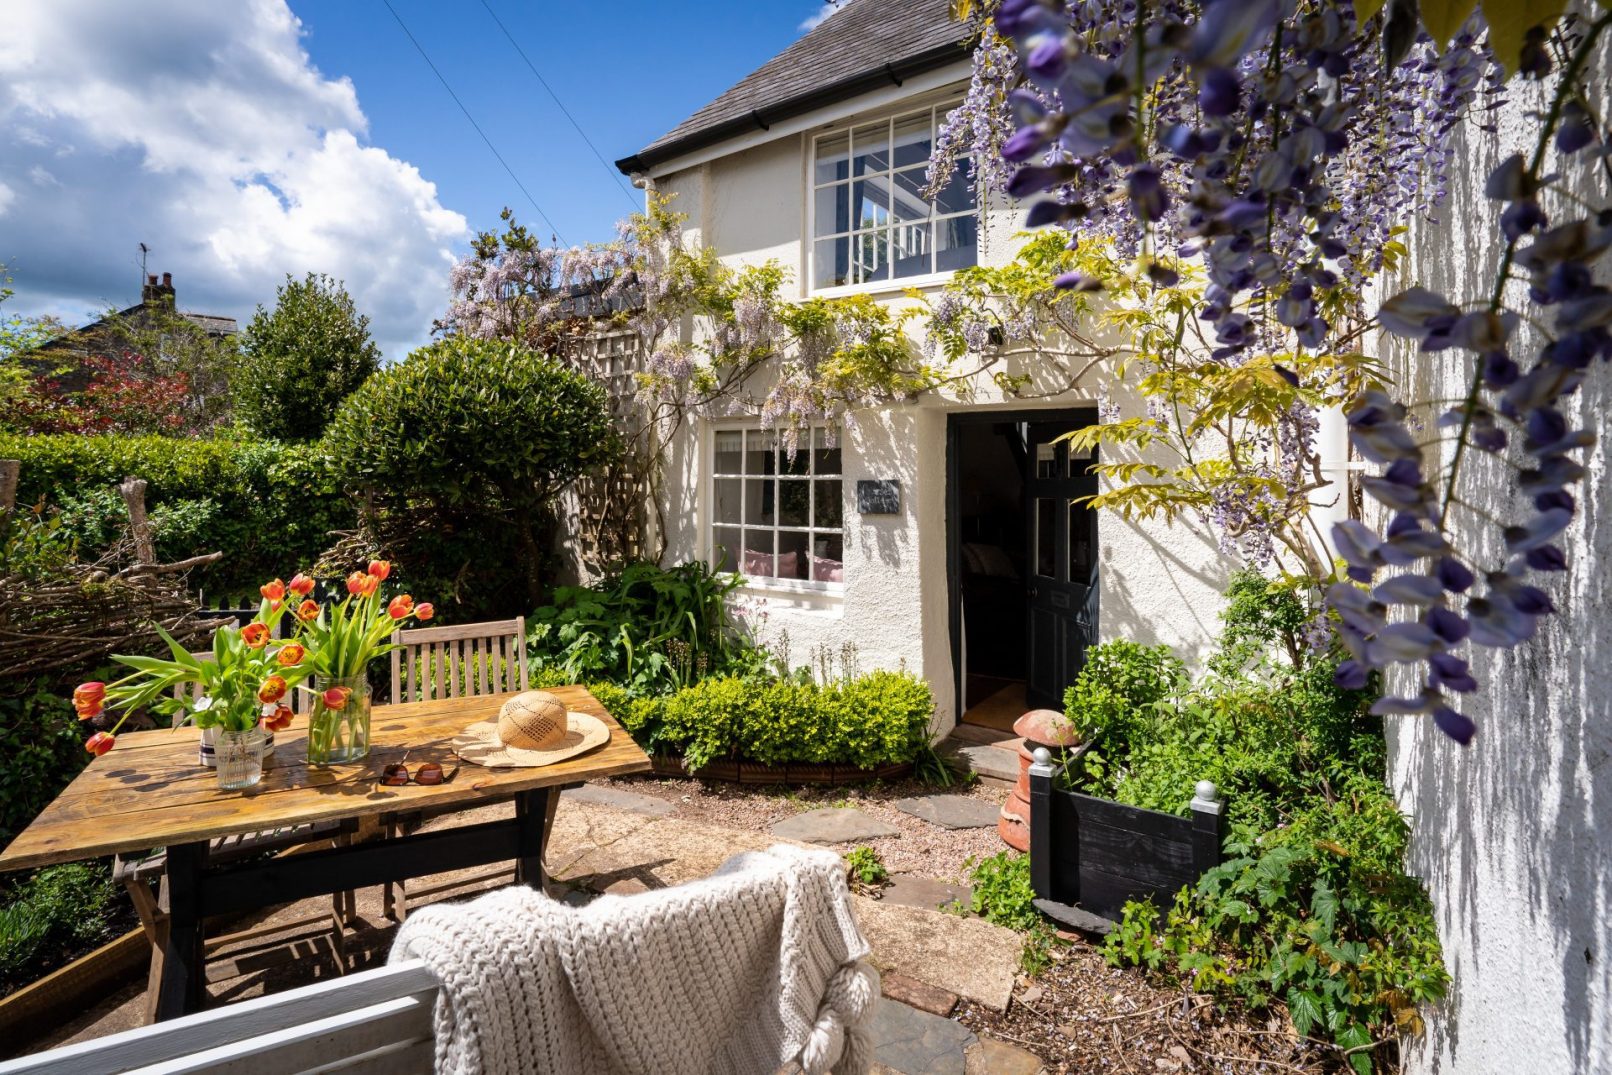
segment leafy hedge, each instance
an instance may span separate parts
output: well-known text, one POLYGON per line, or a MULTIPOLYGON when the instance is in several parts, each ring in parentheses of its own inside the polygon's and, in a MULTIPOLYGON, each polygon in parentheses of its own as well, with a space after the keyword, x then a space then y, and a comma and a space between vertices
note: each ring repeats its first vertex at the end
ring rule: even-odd
POLYGON ((255 593, 260 582, 308 566, 331 542, 330 531, 351 528, 357 520, 352 503, 335 484, 320 453, 310 447, 225 439, 185 439, 149 436, 0 436, 0 457, 22 460, 18 502, 29 505, 41 499, 63 510, 67 527, 81 540, 81 555, 93 555, 118 533, 127 516, 115 486, 130 475, 148 481, 147 499, 161 557, 172 560, 212 551, 226 552, 224 560, 193 575, 195 583, 219 598, 255 593))
POLYGON ((740 759, 775 765, 794 763, 835 763, 871 769, 882 765, 914 761, 928 744, 933 702, 927 683, 908 672, 876 671, 846 681, 822 685, 797 679, 770 681, 757 677, 714 676, 670 695, 635 697, 612 683, 589 683, 588 688, 639 744, 651 753, 681 756, 691 771, 718 759, 740 759))
POLYGON ((87 763, 89 756, 83 748, 84 734, 65 693, 43 682, 0 679, 0 756, 6 760, 0 767, 0 849, 6 846, 39 814, 87 763))

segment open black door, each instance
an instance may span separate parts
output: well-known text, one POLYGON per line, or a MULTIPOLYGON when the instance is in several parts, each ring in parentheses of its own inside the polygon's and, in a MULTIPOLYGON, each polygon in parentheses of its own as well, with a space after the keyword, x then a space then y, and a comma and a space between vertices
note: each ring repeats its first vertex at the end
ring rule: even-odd
POLYGON ((1078 427, 1072 424, 1030 423, 1026 434, 1027 472, 1024 493, 1027 540, 1026 596, 1028 609, 1026 702, 1031 706, 1062 710, 1064 693, 1083 667, 1086 648, 1096 642, 1097 612, 1097 530, 1095 513, 1079 500, 1097 493, 1097 478, 1088 472, 1093 459, 1077 451, 1072 456, 1067 443, 1056 439, 1078 427))

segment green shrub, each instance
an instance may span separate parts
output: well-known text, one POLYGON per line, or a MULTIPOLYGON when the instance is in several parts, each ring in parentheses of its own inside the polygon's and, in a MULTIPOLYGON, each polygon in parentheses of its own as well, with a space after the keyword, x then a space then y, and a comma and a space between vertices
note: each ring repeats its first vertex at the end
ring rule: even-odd
POLYGON ((271 313, 260 306, 241 336, 242 357, 232 379, 237 417, 257 435, 290 442, 314 440, 321 436, 342 401, 380 367, 381 352, 369 337, 367 316, 359 315, 343 285, 321 274, 310 273, 300 282, 287 275, 271 313))
POLYGON ((616 444, 604 388, 553 360, 506 342, 451 337, 418 349, 401 362, 381 369, 345 400, 326 432, 322 446, 341 482, 372 497, 378 511, 389 514, 403 548, 391 550, 405 566, 452 581, 471 560, 492 565, 507 591, 512 566, 525 581, 527 601, 536 603, 542 596, 549 505, 561 487, 614 456, 616 444), (434 547, 417 539, 418 532, 456 539, 434 547))
POLYGON ((45 868, 15 887, 0 907, 0 984, 15 985, 36 978, 41 964, 55 963, 66 951, 108 938, 108 923, 116 892, 105 863, 74 863, 45 868))
POLYGON ((81 558, 94 556, 126 526, 126 512, 115 487, 128 475, 147 480, 147 502, 160 556, 173 560, 213 551, 225 552, 223 560, 192 575, 192 583, 223 599, 245 594, 255 602, 257 587, 268 578, 283 577, 314 562, 331 541, 331 531, 350 529, 357 519, 351 502, 337 487, 320 454, 306 447, 225 439, 101 436, 0 436, 0 456, 22 460, 18 503, 32 504, 42 500, 63 509, 64 530, 79 540, 81 558))
POLYGON ((1101 740, 1108 750, 1119 751, 1150 723, 1161 706, 1166 706, 1179 690, 1185 678, 1185 666, 1165 645, 1145 646, 1123 640, 1114 640, 1089 649, 1077 681, 1065 691, 1065 713, 1075 724, 1084 740, 1101 740))
POLYGON ((969 860, 972 912, 995 924, 1018 931, 1028 931, 1042 923, 1042 916, 1032 903, 1035 897, 1031 882, 1031 857, 1014 851, 1005 850, 983 859, 969 860))
POLYGON ((71 705, 63 692, 53 691, 41 682, 0 679, 0 756, 6 760, 0 767, 0 848, 8 845, 87 763, 89 756, 83 748, 83 734, 71 705))

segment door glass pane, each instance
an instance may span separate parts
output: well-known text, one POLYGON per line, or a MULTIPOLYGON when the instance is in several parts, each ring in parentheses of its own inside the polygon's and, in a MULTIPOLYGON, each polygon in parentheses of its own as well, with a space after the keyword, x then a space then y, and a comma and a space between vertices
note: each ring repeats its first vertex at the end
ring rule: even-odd
POLYGON ((738 529, 718 528, 713 531, 713 569, 724 571, 741 571, 741 553, 740 533, 738 529))
POLYGON ((881 177, 869 180, 859 180, 852 184, 852 199, 853 227, 861 229, 879 227, 889 222, 890 193, 888 179, 881 177))
POLYGON ((1088 583, 1092 572, 1092 519, 1090 511, 1083 504, 1071 500, 1068 504, 1069 520, 1069 581, 1084 584, 1088 583))
POLYGON ((821 184, 835 180, 848 178, 849 139, 844 134, 838 137, 820 140, 817 144, 816 182, 821 184))
POLYGON ((1054 478, 1058 477, 1056 457, 1057 446, 1055 444, 1039 443, 1035 445, 1036 473, 1037 478, 1054 478))
POLYGON ((843 488, 840 480, 815 480, 815 513, 814 526, 839 529, 843 523, 843 488))
POLYGON ((928 163, 931 155, 931 127, 930 116, 928 111, 897 120, 895 126, 894 167, 899 168, 928 163))
POLYGON ((850 283, 849 266, 849 239, 842 237, 837 239, 819 240, 814 245, 813 270, 813 287, 817 289, 844 285, 850 283))
POLYGON ((1067 477, 1087 477, 1089 467, 1094 461, 1091 450, 1078 448, 1071 443, 1068 450, 1067 471, 1067 477))
POLYGON ((718 478, 713 481, 714 491, 713 520, 717 525, 728 524, 738 525, 743 521, 741 516, 743 480, 738 478, 718 478))
POLYGON ((804 480, 782 480, 778 482, 779 497, 778 520, 779 525, 804 527, 810 525, 810 483, 804 480))
POLYGON ((813 472, 818 475, 837 475, 841 473, 841 453, 838 437, 835 432, 823 427, 818 427, 813 430, 814 459, 813 472))
POLYGON ((752 475, 770 475, 775 473, 775 434, 770 431, 746 431, 746 450, 745 473, 752 475))
POLYGON ((1037 498, 1035 511, 1036 531, 1036 572, 1038 576, 1055 579, 1058 567, 1056 544, 1056 534, 1058 503, 1055 498, 1037 498))
POLYGON ((809 561, 809 534, 803 531, 779 531, 778 537, 777 578, 804 579, 808 577, 809 561))
POLYGON ((849 186, 844 183, 818 189, 815 196, 814 234, 818 236, 831 235, 849 230, 849 186))
POLYGON ((856 128, 852 131, 853 147, 853 172, 857 175, 889 170, 889 125, 883 122, 856 128))
POLYGON ((737 474, 742 473, 743 432, 738 430, 717 431, 714 438, 714 472, 718 474, 737 474))

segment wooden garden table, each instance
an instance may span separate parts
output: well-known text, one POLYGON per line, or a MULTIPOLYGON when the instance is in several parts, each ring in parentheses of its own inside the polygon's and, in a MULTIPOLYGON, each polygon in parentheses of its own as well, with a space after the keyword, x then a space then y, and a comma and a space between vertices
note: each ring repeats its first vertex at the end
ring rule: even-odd
POLYGON ((372 712, 371 753, 363 761, 320 769, 307 766, 303 721, 276 736, 276 752, 266 763, 262 783, 243 791, 221 791, 214 771, 197 765, 197 732, 158 730, 121 735, 114 751, 97 758, 0 854, 0 872, 165 847, 169 921, 156 1012, 161 1020, 194 1011, 204 998, 204 918, 242 912, 382 883, 514 860, 522 882, 541 887, 543 826, 549 796, 563 785, 650 769, 649 758, 586 689, 574 686, 551 689, 569 708, 599 716, 613 733, 605 747, 544 767, 492 769, 459 762, 450 742, 467 724, 494 717, 511 693, 378 706, 372 712), (456 812, 514 798, 515 818, 337 847, 259 861, 209 865, 206 856, 210 840, 318 822, 418 811, 456 812), (425 761, 438 761, 452 778, 439 786, 383 786, 378 783, 383 767, 397 761, 414 767, 425 761))

